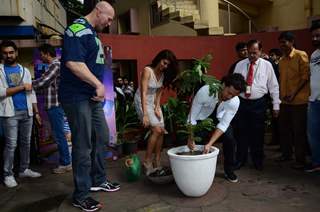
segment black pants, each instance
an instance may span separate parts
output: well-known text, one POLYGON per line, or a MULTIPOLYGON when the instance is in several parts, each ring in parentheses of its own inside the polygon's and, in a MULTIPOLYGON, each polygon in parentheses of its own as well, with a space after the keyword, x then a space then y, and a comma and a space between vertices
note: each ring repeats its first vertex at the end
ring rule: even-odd
POLYGON ((261 98, 256 100, 249 100, 240 98, 240 106, 238 111, 236 124, 237 130, 237 163, 244 164, 247 162, 248 150, 249 148, 252 161, 255 166, 262 166, 264 157, 264 135, 267 104, 266 96, 261 98))
MULTIPOLYGON (((217 142, 221 141, 223 145, 224 163, 224 171, 227 172, 232 172, 234 171, 235 159, 235 152, 236 142, 235 138, 233 134, 233 130, 232 126, 229 126, 225 133, 219 138, 217 142)), ((201 137, 205 142, 206 144, 210 139, 210 137, 212 133, 213 132, 203 131, 202 132, 197 134, 196 136, 201 137)))
POLYGON ((282 153, 284 157, 292 157, 293 149, 294 146, 295 157, 297 163, 304 164, 306 159, 306 155, 308 148, 306 129, 307 121, 307 104, 299 105, 295 105, 281 104, 280 109, 279 123, 280 141, 280 145, 282 153))

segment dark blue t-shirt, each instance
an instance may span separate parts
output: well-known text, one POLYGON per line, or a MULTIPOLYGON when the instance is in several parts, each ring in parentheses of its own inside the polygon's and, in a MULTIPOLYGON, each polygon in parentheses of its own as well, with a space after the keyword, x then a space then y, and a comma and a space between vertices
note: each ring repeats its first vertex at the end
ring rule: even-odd
POLYGON ((80 79, 71 72, 71 70, 66 67, 66 62, 71 61, 77 62, 81 62, 85 63, 91 72, 103 83, 103 74, 105 67, 104 52, 100 41, 94 29, 83 17, 79 19, 75 20, 73 24, 68 27, 65 32, 64 37, 62 54, 61 65, 61 78, 59 90, 59 96, 60 102, 71 103, 78 102, 83 100, 87 100, 94 96, 95 96, 95 88, 80 79))
MULTIPOLYGON (((6 77, 7 82, 9 87, 16 87, 20 85, 21 85, 22 81, 23 74, 23 70, 21 70, 20 66, 8 66, 4 65, 4 69, 6 77)), ((13 95, 12 98, 15 110, 27 110, 27 105, 26 94, 24 90, 13 95)))

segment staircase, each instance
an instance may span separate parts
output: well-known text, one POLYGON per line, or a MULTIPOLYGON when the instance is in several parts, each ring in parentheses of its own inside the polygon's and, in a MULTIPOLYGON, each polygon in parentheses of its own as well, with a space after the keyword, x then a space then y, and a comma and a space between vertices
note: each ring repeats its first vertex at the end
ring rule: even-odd
POLYGON ((198 35, 207 35, 210 33, 206 32, 209 28, 207 23, 205 22, 201 22, 200 17, 200 12, 197 5, 195 0, 160 0, 161 7, 162 11, 162 15, 163 19, 174 20, 179 22, 179 23, 192 28, 192 29, 196 30, 198 35))
POLYGON ((228 24, 229 25, 225 26, 226 33, 224 32, 223 27, 209 27, 209 24, 201 19, 200 16, 199 6, 197 5, 199 1, 197 0, 159 0, 161 13, 161 20, 165 20, 169 21, 171 20, 178 21, 179 23, 189 27, 196 31, 198 35, 231 35, 235 34, 231 32, 231 15, 230 15, 232 11, 240 14, 248 20, 248 32, 251 33, 253 24, 250 16, 246 12, 236 5, 231 2, 227 0, 219 0, 219 7, 225 8, 228 13, 228 24))

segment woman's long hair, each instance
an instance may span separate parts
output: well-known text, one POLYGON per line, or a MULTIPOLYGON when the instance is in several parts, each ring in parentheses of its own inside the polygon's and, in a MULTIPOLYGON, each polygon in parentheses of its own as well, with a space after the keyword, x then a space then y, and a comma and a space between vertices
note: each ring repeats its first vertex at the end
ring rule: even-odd
POLYGON ((152 61, 151 65, 149 65, 153 68, 154 68, 159 64, 161 60, 165 59, 169 61, 171 63, 167 66, 169 67, 164 71, 164 75, 163 86, 166 88, 170 88, 174 79, 176 78, 178 71, 178 63, 175 54, 170 50, 166 49, 161 51, 160 51, 152 61))

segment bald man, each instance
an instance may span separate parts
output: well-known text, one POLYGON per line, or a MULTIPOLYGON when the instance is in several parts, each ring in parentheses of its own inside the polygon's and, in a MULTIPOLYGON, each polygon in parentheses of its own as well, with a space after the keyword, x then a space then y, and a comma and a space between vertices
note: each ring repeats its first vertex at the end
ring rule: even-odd
POLYGON ((100 32, 106 27, 110 26, 113 20, 115 12, 111 5, 103 1, 98 3, 94 9, 86 16, 75 20, 66 30, 64 36, 63 49, 61 65, 61 80, 59 90, 60 101, 69 121, 72 134, 72 164, 75 189, 73 193, 73 205, 85 211, 94 211, 99 210, 102 206, 99 202, 90 197, 89 191, 116 191, 120 189, 120 185, 107 180, 104 165, 104 147, 109 141, 109 130, 106 122, 102 105, 102 101, 104 101, 105 89, 103 83, 103 73, 105 69, 105 60, 102 45, 97 35, 97 31, 100 32))

